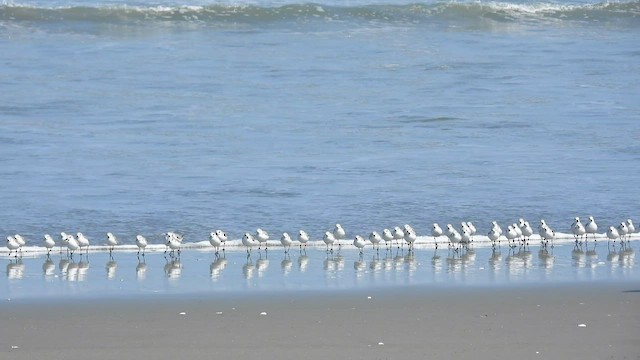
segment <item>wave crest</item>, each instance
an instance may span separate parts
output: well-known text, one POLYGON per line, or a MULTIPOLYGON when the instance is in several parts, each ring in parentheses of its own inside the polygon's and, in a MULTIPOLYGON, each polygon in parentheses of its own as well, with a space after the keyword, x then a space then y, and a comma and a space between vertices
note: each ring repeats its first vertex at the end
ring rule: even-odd
POLYGON ((373 5, 344 7, 305 3, 271 7, 247 5, 167 6, 110 6, 88 7, 84 6, 47 8, 22 5, 0 5, 0 20, 5 21, 53 22, 67 22, 71 21, 121 23, 172 22, 235 23, 305 21, 323 20, 340 21, 351 21, 356 20, 371 21, 416 23, 438 21, 459 21, 488 20, 500 22, 508 22, 534 20, 555 20, 608 22, 624 20, 631 20, 633 24, 639 24, 640 14, 640 0, 630 2, 610 2, 581 5, 565 5, 548 3, 520 4, 505 2, 474 2, 470 3, 446 2, 427 4, 418 3, 403 5, 373 5))

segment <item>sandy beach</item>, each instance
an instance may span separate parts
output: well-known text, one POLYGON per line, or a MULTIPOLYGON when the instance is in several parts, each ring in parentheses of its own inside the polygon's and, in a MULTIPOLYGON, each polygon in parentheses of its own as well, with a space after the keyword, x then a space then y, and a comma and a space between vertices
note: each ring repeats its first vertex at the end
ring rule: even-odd
POLYGON ((51 302, 6 300, 0 305, 0 358, 9 359, 82 359, 199 358, 233 358, 238 359, 265 358, 294 359, 407 359, 411 358, 460 359, 640 359, 640 345, 637 331, 640 327, 640 286, 632 282, 610 283, 561 284, 520 287, 397 287, 351 291, 249 293, 198 296, 170 295, 96 300, 64 299, 51 302))

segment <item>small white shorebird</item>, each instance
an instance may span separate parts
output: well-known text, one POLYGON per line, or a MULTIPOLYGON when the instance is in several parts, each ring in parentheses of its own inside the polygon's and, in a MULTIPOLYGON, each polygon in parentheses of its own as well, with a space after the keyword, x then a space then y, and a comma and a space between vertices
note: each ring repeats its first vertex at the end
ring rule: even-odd
POLYGON ((363 254, 363 248, 364 248, 366 244, 365 240, 362 236, 358 235, 356 235, 354 239, 353 244, 355 247, 359 249, 359 253, 362 254, 363 254))
POLYGON ((147 239, 142 235, 138 234, 136 237, 136 244, 138 248, 138 252, 137 254, 139 255, 141 250, 142 250, 142 254, 144 257, 146 247, 148 244, 147 239))
POLYGON ((116 237, 110 232, 108 232, 107 235, 107 243, 109 247, 109 250, 110 254, 111 254, 115 246, 118 245, 118 241, 116 237))
POLYGON ((47 249, 47 255, 49 255, 51 251, 52 248, 55 247, 55 242, 53 238, 49 234, 45 234, 44 236, 43 243, 44 245, 47 249))
POLYGON ((17 259, 19 252, 21 246, 14 236, 7 236, 7 247, 9 250, 9 254, 7 255, 11 255, 12 252, 15 251, 15 256, 17 259))
POLYGON ((166 254, 168 250, 171 250, 172 255, 175 250, 178 250, 178 254, 180 252, 180 248, 184 237, 180 234, 170 231, 166 233, 164 233, 165 237, 165 245, 166 247, 164 253, 166 254))
POLYGON ((259 251, 263 242, 265 245, 265 251, 269 249, 268 248, 267 242, 269 238, 269 237, 268 233, 264 230, 260 228, 259 227, 256 231, 255 238, 259 243, 259 251))
POLYGON ((552 242, 552 249, 553 247, 553 240, 555 239, 555 232, 546 224, 545 220, 540 220, 539 230, 539 234, 541 238, 541 245, 546 248, 548 245, 549 240, 551 240, 552 242))
POLYGON ((512 226, 513 230, 515 231, 517 235, 516 238, 518 241, 519 245, 523 245, 521 244, 524 243, 523 238, 523 233, 517 223, 513 223, 512 226))
POLYGON ((210 232, 209 241, 209 243, 213 246, 215 250, 215 254, 217 254, 219 253, 219 249, 222 244, 222 240, 219 237, 216 232, 210 232))
POLYGON ((461 227, 460 233, 459 231, 460 237, 460 244, 464 246, 467 250, 471 241, 471 231, 466 224, 467 223, 462 223, 465 225, 461 227))
POLYGON ((473 238, 474 236, 477 232, 475 225, 471 222, 470 221, 466 223, 466 224, 470 231, 471 238, 471 242, 473 242, 473 238))
POLYGON ((247 253, 247 257, 249 257, 251 253, 252 247, 258 245, 258 241, 254 239, 252 235, 249 233, 245 233, 242 239, 242 243, 246 248, 247 253))
POLYGON ((228 238, 227 234, 223 231, 219 229, 218 228, 215 232, 216 235, 222 244, 222 250, 224 253, 225 249, 225 246, 224 246, 228 238))
POLYGON ((20 250, 22 253, 22 246, 23 248, 26 244, 26 239, 22 236, 19 234, 15 234, 14 237, 17 242, 20 246, 20 250))
POLYGON ((509 225, 505 234, 506 237, 509 243, 509 246, 512 248, 516 247, 515 242, 516 238, 518 237, 518 233, 517 232, 513 227, 513 225, 509 225))
POLYGON ((341 224, 337 223, 334 228, 333 233, 332 231, 333 236, 339 247, 341 246, 340 241, 340 240, 344 239, 346 235, 346 231, 345 230, 342 226, 341 224))
POLYGON ((304 244, 305 250, 309 239, 310 239, 308 234, 303 230, 299 230, 299 232, 297 238, 300 244, 301 251, 304 244))
POLYGON ((621 243, 623 243, 627 234, 628 234, 629 230, 626 224, 626 222, 621 222, 619 226, 618 224, 617 230, 619 234, 621 241, 621 243))
POLYGON ((386 247, 389 249, 389 243, 393 241, 394 239, 393 233, 388 229, 385 228, 382 233, 382 237, 385 242, 386 247))
POLYGON ((607 233, 607 237, 611 242, 611 239, 614 243, 614 245, 616 241, 620 236, 617 230, 614 226, 610 226, 608 229, 607 233))
POLYGON ((433 223, 433 225, 431 233, 434 238, 435 246, 436 250, 438 247, 438 245, 437 238, 443 235, 443 231, 440 226, 437 223, 433 223))
POLYGON ((376 251, 379 251, 379 245, 383 240, 379 233, 375 231, 374 231, 369 234, 369 241, 371 242, 372 246, 372 247, 376 249, 376 251))
POLYGON ((525 245, 529 245, 529 241, 534 232, 530 225, 528 221, 526 221, 522 218, 519 219, 518 227, 519 227, 523 237, 523 241, 525 242, 525 245))
POLYGON ((627 219, 626 224, 628 231, 628 235, 627 233, 628 239, 629 242, 631 235, 635 233, 636 231, 636 229, 631 219, 627 219))
POLYGON ((497 241, 499 245, 499 242, 500 234, 498 230, 499 229, 493 228, 489 231, 488 236, 489 240, 490 239, 492 243, 492 247, 495 248, 496 244, 497 241))
POLYGON ((583 225, 580 221, 579 217, 576 217, 572 225, 572 232, 576 240, 575 241, 577 245, 580 241, 578 240, 581 239, 582 235, 586 235, 586 231, 583 225))
POLYGON ((74 252, 79 249, 81 250, 80 246, 78 242, 74 237, 73 235, 69 234, 64 234, 66 235, 64 239, 64 241, 68 250, 71 254, 72 257, 74 253, 74 252))
POLYGON ((172 238, 168 240, 167 245, 170 250, 171 248, 170 254, 173 255, 175 251, 178 255, 180 255, 181 249, 181 242, 175 239, 172 238))
POLYGON ((290 236, 287 232, 284 232, 281 237, 280 241, 285 251, 285 255, 286 254, 289 252, 291 245, 293 242, 292 238, 290 236))
POLYGON ((497 222, 498 221, 492 221, 492 225, 491 229, 493 229, 500 235, 504 234, 502 229, 497 222))
POLYGON ((400 244, 404 244, 400 241, 404 239, 404 232, 400 227, 396 226, 395 228, 394 226, 393 234, 394 240, 396 240, 397 247, 400 248, 400 244))
POLYGON ((583 227, 585 227, 586 236, 585 234, 585 241, 589 240, 588 239, 588 234, 592 234, 595 243, 596 240, 597 242, 596 235, 598 228, 593 216, 589 216, 589 220, 587 224, 583 227))
POLYGON ((82 251, 83 246, 85 248, 87 253, 88 253, 88 250, 90 243, 89 239, 84 235, 80 232, 78 232, 77 235, 77 242, 79 246, 81 251, 82 251))
POLYGON ((326 231, 323 238, 323 242, 326 244, 327 248, 326 252, 333 252, 333 244, 336 240, 335 237, 332 232, 326 231), (328 248, 331 247, 331 249, 328 248))
POLYGON ((454 248, 456 252, 457 250, 458 252, 458 246, 461 242, 462 238, 460 234, 451 224, 447 224, 447 236, 449 240, 449 248, 454 248))
POLYGON ((409 227, 408 229, 405 229, 404 234, 404 241, 408 242, 409 250, 412 250, 415 242, 417 238, 417 235, 413 229, 409 227))

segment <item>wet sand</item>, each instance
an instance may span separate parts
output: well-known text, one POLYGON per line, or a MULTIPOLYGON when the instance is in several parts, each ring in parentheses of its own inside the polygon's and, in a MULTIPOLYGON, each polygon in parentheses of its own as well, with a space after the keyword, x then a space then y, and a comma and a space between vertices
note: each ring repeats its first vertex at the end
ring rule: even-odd
POLYGON ((612 284, 596 283, 517 287, 403 287, 349 291, 253 293, 249 292, 222 295, 186 296, 161 295, 154 297, 121 298, 98 300, 58 300, 54 302, 5 300, 0 305, 0 359, 123 359, 227 358, 242 359, 265 358, 292 359, 418 359, 640 359, 639 329, 640 325, 640 284, 629 282, 612 284))

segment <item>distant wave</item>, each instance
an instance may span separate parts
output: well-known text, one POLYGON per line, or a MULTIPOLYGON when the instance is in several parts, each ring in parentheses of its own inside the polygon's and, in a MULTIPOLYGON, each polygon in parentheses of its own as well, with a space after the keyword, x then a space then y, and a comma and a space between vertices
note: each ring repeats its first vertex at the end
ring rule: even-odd
POLYGON ((606 2, 593 4, 567 5, 547 3, 521 4, 506 2, 445 2, 426 4, 345 6, 345 7, 306 3, 269 7, 246 5, 167 6, 155 6, 149 7, 139 6, 117 5, 89 7, 37 7, 15 4, 0 5, 0 22, 82 22, 140 24, 159 22, 245 23, 271 23, 275 22, 323 20, 328 21, 370 21, 412 23, 443 21, 457 22, 487 20, 499 22, 514 22, 543 20, 593 22, 624 22, 635 25, 640 25, 640 0, 628 2, 606 2))

